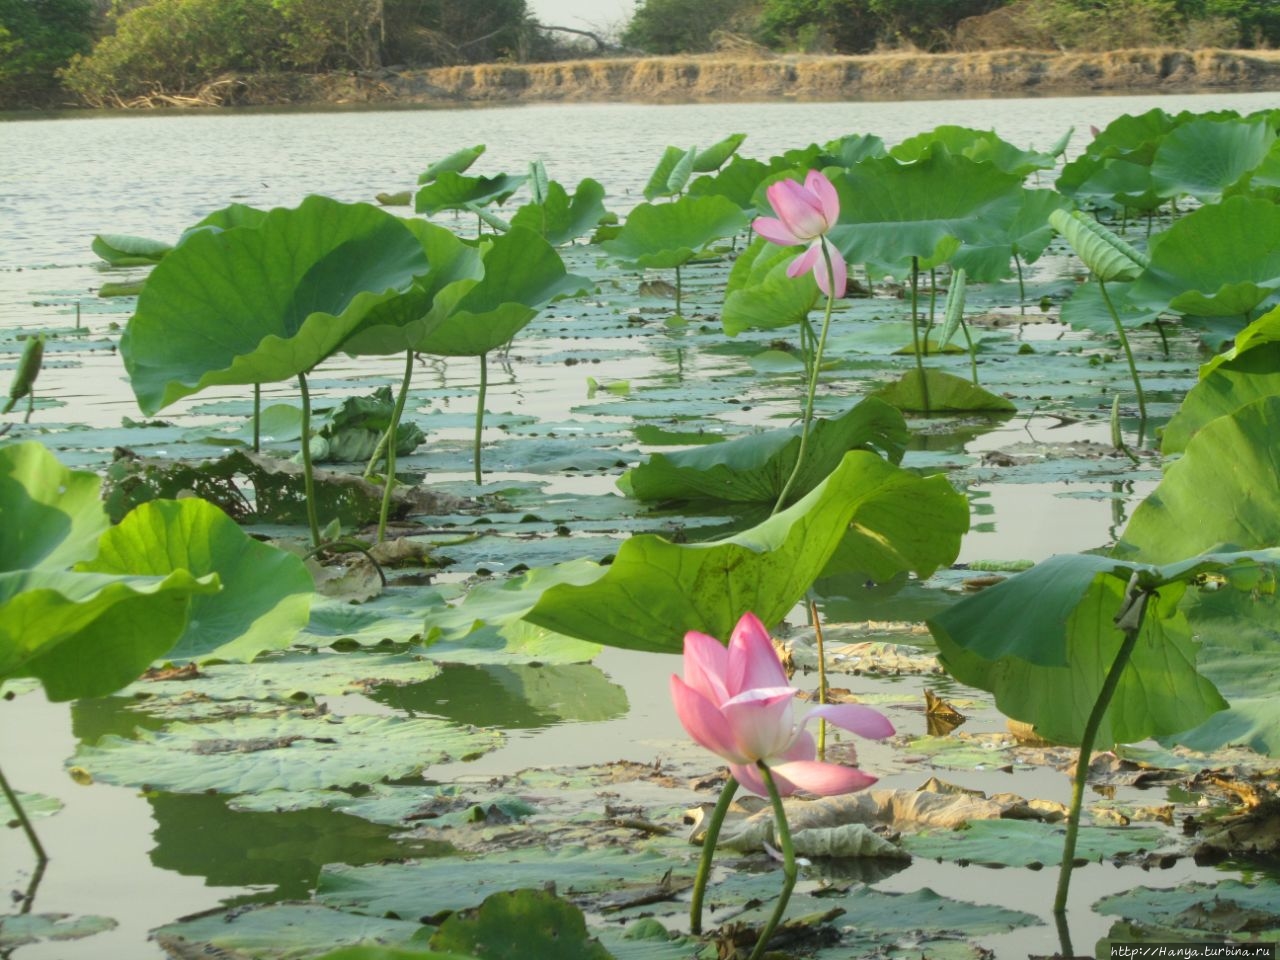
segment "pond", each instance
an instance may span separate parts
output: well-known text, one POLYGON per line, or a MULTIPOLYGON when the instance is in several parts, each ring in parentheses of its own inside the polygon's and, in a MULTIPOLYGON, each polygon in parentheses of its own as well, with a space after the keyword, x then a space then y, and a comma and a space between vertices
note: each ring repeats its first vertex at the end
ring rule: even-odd
MULTIPOLYGON (((539 835, 582 846, 591 830, 610 830, 642 850, 650 838, 629 820, 683 837, 682 810, 714 799, 715 788, 691 788, 717 771, 716 759, 690 743, 671 709, 667 683, 680 657, 604 648, 588 664, 552 643, 470 651, 456 638, 438 676, 422 664, 378 663, 372 680, 338 660, 400 652, 421 627, 425 605, 453 600, 487 577, 582 557, 603 560, 631 533, 655 532, 695 539, 745 525, 732 510, 648 510, 617 495, 615 478, 649 453, 796 420, 799 368, 759 355, 792 329, 725 337, 719 326, 726 261, 693 262, 683 275, 685 325, 670 325, 670 298, 641 294, 639 276, 583 244, 562 250, 567 269, 592 281, 592 295, 550 305, 489 368, 483 485, 471 481, 470 432, 480 368, 470 357, 419 365, 408 412, 429 438, 398 469, 439 489, 484 500, 493 510, 449 515, 422 536, 452 561, 419 587, 395 586, 358 631, 331 617, 300 640, 309 652, 351 635, 370 650, 306 655, 235 674, 229 684, 296 684, 310 706, 337 718, 439 718, 505 739, 434 754, 421 776, 395 775, 359 800, 385 804, 365 817, 340 798, 235 799, 191 786, 138 790, 189 773, 179 759, 141 780, 99 774, 94 746, 185 718, 181 694, 136 686, 121 697, 53 704, 26 688, 0 707, 0 762, 16 788, 57 798, 64 808, 36 824, 53 858, 36 894, 35 912, 112 918, 90 937, 0 949, 22 960, 188 956, 191 948, 150 934, 187 916, 250 903, 310 900, 341 907, 358 883, 383 884, 369 898, 392 905, 407 897, 388 876, 363 881, 360 867, 456 853, 448 830, 470 831, 471 851, 528 848, 539 835), (423 781, 448 817, 437 823, 405 817, 424 802, 423 781), (505 808, 515 797, 536 807, 531 826, 505 808), (456 815, 489 805, 476 824, 456 815)), ((294 206, 311 193, 351 202, 412 188, 426 165, 466 145, 488 145, 476 170, 519 172, 537 158, 567 187, 588 176, 604 183, 607 208, 623 216, 637 204, 661 151, 748 133, 742 154, 758 158, 854 132, 876 134, 890 145, 945 123, 992 130, 1021 147, 1045 150, 1074 126, 1070 157, 1113 118, 1152 109, 1247 112, 1273 106, 1272 93, 1192 96, 696 106, 586 105, 452 110, 116 115, 7 120, 0 129, 0 381, 22 351, 18 333, 53 328, 30 427, 12 435, 43 440, 68 466, 101 471, 119 446, 147 456, 197 458, 223 453, 250 407, 243 388, 217 388, 180 401, 149 422, 140 413, 118 355, 119 335, 137 300, 97 298, 103 282, 142 277, 144 270, 108 270, 88 247, 99 232, 173 240, 188 226, 232 201, 262 208, 294 206)), ((1014 401, 1015 416, 916 418, 904 466, 947 473, 969 496, 972 524, 956 563, 1001 566, 1108 546, 1161 475, 1154 455, 1131 462, 1111 447, 1112 396, 1129 390, 1128 372, 1110 344, 1057 322, 1077 264, 1060 243, 1028 270, 1022 309, 1016 282, 975 286, 970 309, 983 315, 983 386, 1014 401)), ((814 587, 816 608, 844 665, 834 684, 885 711, 900 732, 890 743, 859 743, 859 763, 887 788, 914 790, 933 776, 962 788, 1067 803, 1071 751, 1014 745, 990 695, 962 687, 937 670, 929 635, 914 625, 943 607, 970 572, 960 567, 924 583, 827 577, 814 587), (925 688, 952 701, 969 720, 947 746, 926 738, 925 688)), ((960 914, 923 956, 1051 955, 1060 944, 1051 913, 1056 870, 959 864, 942 853, 903 864, 806 867, 794 913, 845 905, 853 925, 898 932, 858 948, 901 957, 921 928, 919 902, 866 897, 932 892, 986 908, 960 914)), ((900 298, 883 292, 839 306, 819 413, 834 413, 903 366, 895 351, 911 338, 900 298)), ((1090 865, 1078 870, 1068 915, 1077 952, 1088 954, 1118 919, 1094 907, 1102 897, 1139 887, 1257 876, 1247 863, 1202 868, 1185 856, 1090 865)), ((1149 332, 1134 335, 1154 424, 1168 418, 1204 359, 1194 338, 1174 336, 1167 355, 1149 332)), ((400 360, 338 357, 318 369, 312 384, 321 406, 400 382, 400 360)), ((1177 786, 1142 789, 1118 777, 1091 800, 1135 821, 1185 797, 1177 786)), ((30 882, 30 853, 19 830, 0 832, 0 882, 18 892, 30 882)), ((732 900, 771 896, 777 877, 718 873, 729 891, 711 904, 716 923, 733 917, 732 900)), ((496 883, 487 867, 451 867, 429 880, 443 910, 449 889, 496 883)), ((529 886, 615 868, 529 858, 529 886)), ((807 610, 799 606, 788 619, 800 663, 813 662, 807 610)), ((257 957, 254 939, 191 938, 257 957)), ((291 384, 265 385, 264 402, 297 403, 291 384)), ((1135 413, 1126 401, 1118 423, 1131 442, 1140 446, 1135 413)), ((446 214, 436 221, 471 236, 475 221, 446 214)), ((687 921, 671 903, 656 913, 675 930, 687 921)), ((812 690, 817 676, 804 670, 796 682, 812 690)), ((964 374, 965 357, 941 360, 964 374)))

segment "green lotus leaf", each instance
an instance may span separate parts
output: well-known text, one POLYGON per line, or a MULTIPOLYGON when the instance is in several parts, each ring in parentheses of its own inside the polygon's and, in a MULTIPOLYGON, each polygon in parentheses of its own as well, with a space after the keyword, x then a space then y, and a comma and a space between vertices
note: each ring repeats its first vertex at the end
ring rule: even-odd
POLYGON ((1150 264, 1150 259, 1102 225, 1094 218, 1081 212, 1058 209, 1048 215, 1048 223, 1063 236, 1095 277, 1104 282, 1136 279, 1150 264))
POLYGON ((1079 159, 1068 165, 1057 184, 1060 192, 1081 205, 1152 211, 1168 200, 1157 191, 1148 165, 1124 159, 1087 157, 1079 159), (1079 182, 1067 180, 1069 170, 1072 178, 1078 178, 1079 182))
POLYGON ((469 956, 492 957, 520 957, 529 960, 611 960, 612 956, 598 941, 588 935, 584 916, 580 909, 543 888, 492 893, 477 909, 453 912, 430 939, 432 949, 450 951, 469 956))
POLYGON ((1261 117, 1252 120, 1230 119, 1222 120, 1198 119, 1180 126, 1168 134, 1159 145, 1151 165, 1152 181, 1163 196, 1170 197, 1189 195, 1205 203, 1219 200, 1227 190, 1243 180, 1262 163, 1277 138, 1271 124, 1261 117))
POLYGON ((482 144, 471 147, 460 149, 440 160, 430 165, 419 177, 419 185, 431 182, 442 174, 447 172, 461 174, 471 167, 478 158, 486 152, 486 145, 482 144))
POLYGON ((867 158, 888 156, 888 152, 882 138, 868 134, 850 134, 824 144, 824 151, 831 159, 832 165, 849 167, 867 158))
POLYGON ((906 139, 889 150, 889 155, 903 162, 912 162, 930 154, 934 144, 942 144, 950 153, 979 162, 990 163, 999 170, 1023 178, 1036 171, 1052 169, 1056 164, 1054 155, 1022 149, 1004 140, 992 131, 981 131, 954 125, 944 125, 906 139))
POLYGON ((139 237, 115 234, 97 234, 91 244, 92 251, 112 266, 121 267, 151 265, 157 263, 173 248, 172 244, 162 241, 139 237))
POLYGON ((248 661, 262 651, 286 648, 307 623, 314 583, 301 558, 251 538, 220 509, 198 498, 152 502, 138 507, 100 538, 97 558, 77 568, 88 573, 166 575, 179 570, 189 571, 197 578, 215 574, 224 588, 217 594, 193 597, 185 631, 166 655, 169 660, 180 661, 217 659, 248 661))
POLYGON ((1127 920, 1176 933, 1178 939, 1191 943, 1210 942, 1200 949, 1206 954, 1225 942, 1232 942, 1247 931, 1251 940, 1261 935, 1272 941, 1280 927, 1280 885, 1272 878, 1260 876, 1248 884, 1234 879, 1224 879, 1211 883, 1186 883, 1176 887, 1156 889, 1141 887, 1107 896, 1094 903, 1092 909, 1096 914, 1121 916, 1127 920))
POLYGON ((1259 238, 1280 235, 1280 208, 1270 201, 1238 196, 1200 208, 1181 218, 1151 242, 1151 265, 1134 283, 1130 296, 1135 304, 1200 316, 1243 317, 1280 291, 1280 245, 1259 242, 1259 238))
POLYGON ((896 262, 915 257, 928 260, 949 242, 959 241, 979 245, 991 237, 1006 234, 1024 200, 1020 177, 999 171, 993 166, 950 154, 942 144, 934 144, 918 160, 905 164, 891 157, 866 159, 832 178, 840 198, 839 226, 831 231, 832 240, 850 262, 881 261, 896 262))
POLYGON ((417 278, 412 287, 401 296, 384 300, 370 308, 340 348, 350 355, 384 355, 414 349, 446 319, 442 311, 432 312, 436 297, 449 287, 462 281, 480 281, 485 273, 482 251, 476 244, 465 242, 448 229, 415 218, 402 221, 420 241, 429 269, 425 275, 417 278))
POLYGON ((212 228, 216 231, 226 230, 238 227, 251 227, 256 228, 262 226, 270 212, 244 204, 235 203, 214 211, 183 233, 179 243, 184 242, 193 232, 212 228))
POLYGON ((1128 296, 1133 283, 1121 282, 1106 284, 1104 297, 1103 284, 1086 282, 1078 285, 1069 299, 1063 302, 1060 315, 1061 320, 1076 330, 1089 330, 1101 337, 1111 338, 1116 336, 1115 320, 1107 305, 1108 298, 1126 331, 1152 324, 1160 315, 1160 310, 1135 306, 1128 296))
POLYGON ((694 169, 694 165, 697 155, 697 148, 683 149, 668 145, 643 190, 644 198, 649 201, 678 194, 687 183, 694 169))
POLYGON ((92 915, 75 916, 59 913, 46 913, 24 914, 20 913, 0 916, 0 949, 8 952, 17 947, 47 941, 62 942, 81 939, 117 928, 117 921, 108 917, 92 915))
POLYGON ((497 731, 466 730, 436 719, 354 715, 313 717, 295 716, 212 721, 205 723, 173 723, 159 731, 140 731, 136 740, 107 735, 94 746, 82 744, 72 760, 101 782, 138 785, 179 793, 238 793, 331 788, 413 776, 430 764, 477 754, 496 748, 503 740, 497 731))
POLYGON ((733 336, 750 329, 774 329, 796 324, 808 316, 818 300, 819 290, 811 272, 796 278, 787 276, 787 269, 797 254, 796 249, 781 247, 757 237, 739 256, 731 269, 725 294, 722 322, 726 334, 733 336))
POLYGON ((770 172, 768 165, 758 160, 735 155, 730 163, 713 176, 701 176, 691 181, 687 192, 688 196, 719 196, 730 200, 743 211, 753 214, 757 209, 755 197, 758 189, 770 172))
MULTIPOLYGON (((1090 713, 1124 638, 1112 620, 1123 607, 1131 565, 1104 557, 1063 554, 958 603, 928 621, 945 668, 961 682, 991 691, 1002 714, 1034 725, 1038 735, 1055 742, 1079 744, 1090 713)), ((1197 644, 1178 604, 1186 589, 1183 581, 1166 582, 1150 599, 1138 639, 1097 733, 1094 749, 1179 733, 1200 723, 1227 705, 1212 683, 1196 671, 1197 644)))
MULTIPOLYGON (((1064 825, 1026 820, 997 819, 972 821, 962 829, 931 829, 904 835, 902 841, 907 850, 916 856, 995 866, 1056 866, 1062 861, 1064 825)), ((1076 857, 1092 861, 1162 847, 1167 839, 1159 829, 1131 827, 1122 829, 1085 826, 1079 830, 1076 857)))
POLYGON ((369 204, 346 205, 319 196, 307 198, 297 209, 274 209, 259 226, 194 234, 154 268, 120 344, 139 406, 149 414, 207 386, 275 382, 309 370, 336 350, 371 308, 410 289, 415 277, 427 273, 427 261, 418 239, 399 219, 369 204))
POLYGON ((685 196, 673 202, 661 204, 640 204, 632 210, 617 237, 600 245, 606 254, 624 264, 640 268, 672 268, 687 262, 714 241, 728 237, 744 229, 748 223, 741 209, 729 199, 719 196, 685 196))
POLYGON ((951 277, 943 312, 943 322, 938 334, 937 339, 940 348, 945 350, 956 332, 962 326, 966 299, 968 278, 966 270, 962 267, 957 267, 951 277))
POLYGON ((344 956, 364 957, 368 960, 398 960, 405 957, 433 960, 433 954, 406 949, 408 944, 420 942, 424 927, 416 921, 364 916, 306 903, 243 905, 227 913, 202 914, 158 928, 152 935, 173 956, 249 956, 262 960, 297 960, 315 957, 323 950, 325 956, 344 956))
POLYGON ((197 578, 185 570, 178 570, 165 577, 119 576, 40 569, 0 573, 0 677, 29 676, 40 680, 49 699, 57 701, 110 694, 131 681, 173 646, 185 629, 192 596, 219 590, 216 576, 197 578))
POLYGON ((468 176, 449 170, 441 172, 430 182, 420 188, 415 195, 415 212, 431 215, 447 210, 464 210, 470 205, 483 206, 494 203, 502 204, 516 192, 526 181, 526 177, 522 175, 499 174, 492 177, 478 176, 468 176))
MULTIPOLYGON (((624 473, 617 483, 622 491, 643 501, 703 499, 773 503, 792 473, 799 450, 801 426, 761 432, 721 443, 701 446, 670 454, 656 453, 639 466, 624 473)), ((900 462, 910 435, 900 412, 882 401, 868 397, 838 418, 813 421, 805 462, 793 488, 797 498, 817 486, 840 462, 848 450, 881 450, 890 462, 900 462)))
POLYGON ((928 403, 922 390, 919 370, 909 370, 897 380, 875 391, 870 395, 881 399, 902 411, 960 412, 967 411, 1004 413, 1017 411, 1016 405, 965 379, 933 368, 925 368, 924 380, 928 393, 928 403))
POLYGON ((719 170, 738 150, 747 137, 745 133, 736 133, 728 136, 711 146, 697 153, 693 162, 693 173, 708 173, 719 170))
POLYGON ((1066 208, 1068 201, 1054 190, 1023 190, 1021 196, 1021 203, 1003 229, 969 239, 949 258, 954 267, 966 270, 973 279, 980 281, 997 281, 1012 274, 1010 263, 1015 254, 1024 263, 1034 263, 1046 249, 1053 238, 1054 233, 1049 221, 1050 214, 1066 208))
POLYGON ((578 292, 587 282, 582 278, 566 273, 563 261, 551 245, 539 235, 523 228, 513 227, 510 232, 487 241, 482 251, 483 279, 457 281, 436 294, 426 325, 430 332, 413 347, 417 351, 448 356, 480 356, 507 342, 537 314, 538 309, 557 297, 578 292))
POLYGON ((586 178, 580 181, 571 199, 562 185, 554 181, 548 183, 545 199, 540 203, 528 204, 520 208, 511 219, 511 226, 526 228, 542 236, 554 246, 564 245, 592 232, 607 215, 603 200, 605 193, 603 186, 595 180, 586 178))
POLYGON ((47 448, 35 441, 0 446, 0 507, 5 519, 0 525, 0 573, 38 567, 60 570, 94 555, 98 538, 110 525, 100 498, 101 479, 94 473, 70 470, 62 465, 47 448))
POLYGON ((1231 414, 1245 405, 1264 397, 1280 395, 1280 307, 1267 313, 1241 331, 1232 349, 1202 366, 1199 381, 1185 396, 1177 411, 1161 433, 1161 450, 1166 455, 1184 451, 1192 436, 1206 425, 1219 417, 1231 414))
MULTIPOLYGON (((579 586, 556 584, 543 592, 524 619, 560 633, 620 647, 668 652, 678 651, 686 630, 697 630, 725 639, 743 613, 753 611, 769 626, 778 623, 812 584, 843 539, 851 523, 856 534, 882 546, 895 547, 905 525, 914 524, 914 513, 897 509, 880 510, 885 500, 895 501, 903 487, 918 478, 870 453, 855 450, 818 486, 798 502, 755 527, 727 539, 695 544, 675 544, 655 535, 636 535, 622 543, 611 566, 600 568, 598 579, 579 586)), ((935 555, 919 563, 921 576, 954 557, 960 536, 939 530, 934 539, 935 555)))

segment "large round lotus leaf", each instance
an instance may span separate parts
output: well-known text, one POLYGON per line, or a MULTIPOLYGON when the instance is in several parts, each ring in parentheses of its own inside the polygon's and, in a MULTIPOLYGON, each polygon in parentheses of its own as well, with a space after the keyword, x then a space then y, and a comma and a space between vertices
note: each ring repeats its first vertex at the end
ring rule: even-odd
POLYGON ((1245 328, 1236 339, 1235 347, 1204 365, 1200 372, 1200 381, 1187 393, 1177 411, 1161 434, 1161 450, 1166 455, 1183 451, 1193 435, 1218 417, 1227 415, 1256 400, 1269 396, 1280 395, 1280 307, 1269 312, 1245 328))
POLYGON ((139 406, 148 414, 208 386, 275 382, 309 370, 336 350, 372 307, 403 293, 428 266, 421 242, 399 219, 368 204, 349 205, 313 195, 296 208, 271 210, 258 226, 194 233, 154 268, 121 341, 121 350, 139 406))
POLYGON ((625 264, 641 268, 672 268, 687 262, 713 241, 731 236, 747 227, 746 217, 736 203, 722 196, 686 196, 669 203, 639 205, 632 210, 617 237, 600 245, 607 255, 625 264))
POLYGON ((511 219, 511 226, 528 229, 542 236, 554 246, 561 246, 589 233, 597 227, 607 214, 603 201, 605 189, 598 181, 586 177, 580 183, 571 199, 561 183, 552 180, 548 185, 546 195, 542 203, 532 203, 521 207, 511 219))
POLYGON ((713 176, 701 176, 691 182, 687 191, 690 196, 718 196, 728 199, 745 212, 756 213, 755 194, 762 181, 769 175, 769 167, 761 161, 740 156, 733 157, 730 163, 713 176))
MULTIPOLYGON (((1178 887, 1157 889, 1142 887, 1104 897, 1093 905, 1094 913, 1120 916, 1128 920, 1176 932, 1195 942, 1204 937, 1217 941, 1222 937, 1249 935, 1250 939, 1262 935, 1268 940, 1275 940, 1275 931, 1280 931, 1280 884, 1263 874, 1249 883, 1227 878, 1215 883, 1187 883, 1178 887)), ((1204 956, 1219 947, 1202 947, 1204 956)))
POLYGON ((1262 549, 1280 544, 1280 447, 1275 439, 1280 435, 1280 396, 1268 396, 1254 401, 1203 426, 1187 444, 1183 456, 1169 466, 1161 483, 1140 505, 1123 532, 1116 554, 1147 562, 1170 563, 1228 544, 1243 550, 1262 549))
POLYGON ((39 567, 62 569, 77 561, 93 556, 98 538, 110 525, 100 498, 100 478, 93 473, 68 470, 41 443, 23 442, 0 447, 0 568, 0 572, 39 567))
POLYGON ((1134 304, 1199 316, 1243 317, 1280 290, 1280 245, 1266 240, 1280 235, 1280 207, 1269 201, 1240 196, 1194 210, 1152 241, 1149 267, 1134 283, 1129 296, 1134 304))
POLYGON ((1013 271, 1011 260, 1016 255, 1024 263, 1035 263, 1053 239, 1054 232, 1048 221, 1050 214, 1067 206, 1069 202, 1054 190, 1024 190, 1021 195, 1021 201, 1012 218, 1000 233, 994 230, 979 236, 971 236, 951 257, 952 268, 965 270, 974 281, 996 281, 1009 276, 1013 271))
POLYGON ((929 259, 955 241, 979 245, 995 237, 1006 237, 1024 199, 1020 176, 1003 173, 992 165, 952 155, 942 144, 935 143, 915 162, 903 163, 891 157, 866 159, 833 178, 840 200, 839 224, 831 233, 832 240, 850 262, 880 261, 896 262, 913 257, 929 259))
POLYGON ((1172 197, 1189 195, 1205 202, 1218 201, 1226 190, 1242 180, 1264 160, 1277 134, 1263 117, 1249 121, 1234 119, 1219 120, 1201 119, 1185 124, 1170 132, 1159 145, 1151 166, 1152 180, 1162 195, 1172 197))
POLYGON ((888 154, 901 161, 908 162, 916 160, 927 154, 935 143, 943 145, 949 152, 979 162, 990 163, 1000 171, 1024 177, 1035 171, 1052 169, 1055 165, 1055 157, 1049 154, 1022 149, 1004 140, 992 131, 981 131, 955 125, 944 125, 904 140, 890 149, 888 154))
POLYGON ((721 321, 727 335, 734 336, 750 329, 773 329, 797 324, 808 317, 818 300, 819 290, 811 272, 796 278, 788 276, 787 271, 795 256, 794 250, 769 243, 762 238, 756 238, 737 259, 731 269, 726 289, 721 321))
POLYGON ((507 342, 535 316, 538 309, 556 297, 576 292, 587 283, 582 278, 568 274, 558 253, 543 237, 525 228, 513 227, 509 232, 495 238, 482 249, 483 278, 476 280, 461 280, 446 287, 437 294, 427 321, 428 333, 413 346, 416 351, 449 356, 480 356, 507 342))
POLYGON ((543 592, 524 619, 567 635, 625 648, 671 652, 679 650, 685 631, 697 630, 726 640, 743 612, 753 611, 767 624, 777 624, 810 587, 851 528, 865 545, 866 568, 883 580, 902 569, 914 568, 923 576, 954 559, 961 535, 953 528, 930 530, 921 551, 900 551, 898 544, 918 525, 922 499, 932 508, 957 496, 943 478, 943 491, 924 480, 865 451, 852 451, 824 481, 800 501, 753 528, 723 540, 691 544, 675 544, 655 535, 637 535, 623 542, 614 561, 589 583, 552 585, 543 592))
POLYGON ((584 916, 579 908, 544 889, 525 889, 491 894, 477 909, 455 912, 441 926, 430 940, 431 947, 465 955, 506 960, 611 960, 611 955, 599 942, 588 936, 584 916))
POLYGON ((32 676, 42 681, 48 698, 57 701, 109 694, 128 683, 171 648, 185 627, 192 595, 218 590, 216 576, 198 580, 185 570, 177 570, 165 578, 120 576, 43 569, 0 573, 0 676, 32 676))
POLYGON ((193 598, 188 625, 168 658, 175 661, 218 659, 250 660, 261 651, 286 648, 307 622, 314 583, 301 558, 251 538, 219 508, 203 500, 192 498, 175 501, 154 501, 138 507, 101 538, 97 558, 80 569, 98 573, 166 575, 176 570, 187 570, 197 576, 217 574, 224 588, 219 593, 193 598))
POLYGON ((355 715, 214 721, 207 723, 175 723, 158 732, 142 731, 136 740, 107 735, 95 746, 81 746, 73 761, 99 780, 183 793, 214 792, 230 793, 322 789, 408 777, 419 772, 429 764, 460 759, 496 748, 503 740, 498 732, 463 729, 435 719, 355 715))

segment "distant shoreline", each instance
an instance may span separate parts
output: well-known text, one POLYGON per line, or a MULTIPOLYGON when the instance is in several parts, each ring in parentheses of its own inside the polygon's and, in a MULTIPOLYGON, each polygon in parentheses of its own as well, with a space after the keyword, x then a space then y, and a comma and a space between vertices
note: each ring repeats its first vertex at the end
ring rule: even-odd
POLYGON ((313 75, 255 75, 218 78, 191 97, 155 97, 111 105, 120 107, 327 106, 367 105, 448 106, 536 103, 618 103, 841 102, 867 100, 910 100, 949 97, 1069 96, 1074 95, 1280 91, 1280 51, 1179 50, 1155 48, 1086 53, 1015 50, 950 54, 888 54, 864 56, 718 55, 596 59, 530 64, 495 64, 313 75))

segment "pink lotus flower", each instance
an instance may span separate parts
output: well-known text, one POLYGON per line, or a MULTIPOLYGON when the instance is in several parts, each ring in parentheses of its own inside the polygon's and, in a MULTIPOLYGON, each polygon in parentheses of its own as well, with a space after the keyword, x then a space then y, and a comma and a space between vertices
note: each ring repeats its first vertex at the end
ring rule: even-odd
POLYGON ((838 220, 839 202, 835 187, 821 171, 812 170, 807 175, 804 185, 789 179, 776 182, 767 188, 766 195, 777 217, 757 217, 752 228, 770 242, 785 246, 809 244, 808 248, 791 263, 787 272, 792 278, 812 270, 820 289, 826 294, 839 298, 844 296, 847 283, 847 267, 842 255, 825 242, 825 236, 838 220), (830 256, 832 270, 828 273, 824 247, 830 256))
POLYGON ((837 726, 876 740, 889 736, 895 731, 886 717, 869 707, 853 704, 815 706, 796 716, 795 695, 761 620, 749 612, 738 621, 727 648, 713 637, 691 630, 684 638, 684 679, 672 675, 671 692, 678 717, 688 733, 699 744, 728 760, 733 777, 746 789, 761 796, 769 795, 756 764, 761 760, 769 767, 780 794, 787 796, 801 790, 820 795, 844 794, 868 787, 877 779, 852 766, 817 761, 815 740, 803 727, 809 719, 821 717, 837 726))

